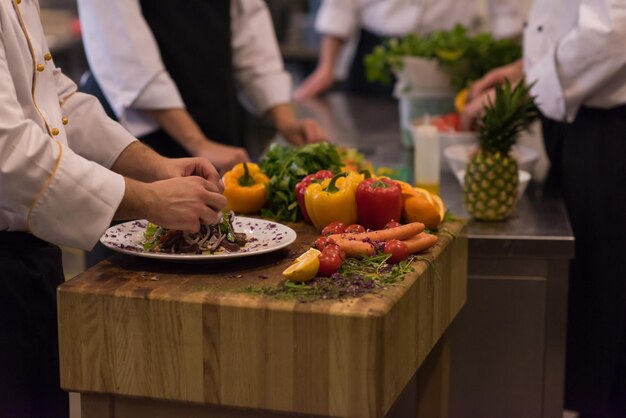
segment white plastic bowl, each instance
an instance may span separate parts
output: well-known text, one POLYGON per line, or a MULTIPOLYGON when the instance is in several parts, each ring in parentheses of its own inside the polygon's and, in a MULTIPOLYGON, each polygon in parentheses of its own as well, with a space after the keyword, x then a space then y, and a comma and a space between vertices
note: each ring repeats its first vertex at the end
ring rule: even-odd
POLYGON ((436 97, 454 95, 454 90, 450 83, 450 78, 440 67, 438 63, 435 59, 421 58, 422 57, 405 56, 403 60, 402 68, 393 70, 398 80, 396 91, 409 92, 414 95, 418 95, 424 97, 436 97))
MULTIPOLYGON (((518 194, 517 199, 521 198, 526 189, 531 178, 531 174, 527 171, 519 170, 518 173, 519 182, 518 185, 518 191, 517 189, 518 194)), ((456 177, 460 184, 463 188, 464 182, 465 170, 454 171, 456 177)))
MULTIPOLYGON (((444 147, 443 154, 452 172, 456 173, 465 169, 468 162, 475 153, 478 147, 476 144, 456 144, 444 147)), ((533 149, 522 145, 515 145, 511 152, 511 156, 517 160, 519 169, 527 172, 532 173, 539 158, 539 153, 533 149)), ((445 144, 441 143, 442 147, 445 144)))

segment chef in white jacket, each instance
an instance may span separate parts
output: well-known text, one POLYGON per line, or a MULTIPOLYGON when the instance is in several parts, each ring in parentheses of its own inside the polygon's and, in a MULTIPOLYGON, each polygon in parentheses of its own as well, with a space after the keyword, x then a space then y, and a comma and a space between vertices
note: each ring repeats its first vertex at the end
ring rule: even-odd
POLYGON ((576 242, 576 255, 571 265, 567 337, 565 407, 582 412, 580 417, 602 417, 613 418, 626 416, 626 266, 623 259, 626 252, 626 165, 623 161, 626 157, 626 0, 535 0, 525 31, 523 61, 495 70, 476 83, 471 90, 472 101, 464 108, 464 119, 469 120, 480 115, 483 105, 493 97, 492 85, 506 79, 534 84, 532 92, 541 111, 545 146, 551 163, 551 178, 559 186, 565 201, 576 242))
POLYGON ((87 83, 86 90, 97 94, 99 89, 117 118, 133 134, 164 155, 173 156, 193 155, 209 158, 221 172, 248 158, 241 132, 241 121, 237 102, 239 98, 255 115, 268 117, 283 137, 295 145, 326 140, 327 136, 315 120, 297 118, 291 106, 292 85, 290 75, 285 71, 268 9, 263 0, 215 0, 208 2, 157 2, 149 0, 79 0, 78 4, 86 53, 94 78, 87 83))
POLYGON ((68 418, 68 401, 59 384, 55 288, 63 279, 59 245, 89 249, 94 245, 113 219, 147 218, 166 227, 197 231, 200 222, 211 223, 217 219, 217 213, 226 203, 217 171, 207 160, 196 158, 174 160, 163 158, 138 142, 122 127, 108 118, 95 98, 76 92, 76 86, 56 68, 39 20, 39 6, 37 0, 3 0, 0 4, 0 349, 0 416, 26 418, 68 418))
MULTIPOLYGON (((323 0, 316 17, 315 28, 322 36, 318 65, 314 72, 297 88, 295 95, 296 100, 304 100, 322 93, 331 87, 340 53, 347 41, 357 35, 358 41, 346 79, 346 90, 353 92, 378 96, 390 96, 392 86, 387 87, 366 81, 363 58, 387 38, 404 36, 411 33, 426 35, 436 30, 448 30, 459 24, 469 28, 474 28, 480 17, 478 0, 323 0)), ((520 36, 525 12, 523 2, 510 0, 488 0, 488 6, 491 24, 491 32, 498 38, 512 38, 520 36)))

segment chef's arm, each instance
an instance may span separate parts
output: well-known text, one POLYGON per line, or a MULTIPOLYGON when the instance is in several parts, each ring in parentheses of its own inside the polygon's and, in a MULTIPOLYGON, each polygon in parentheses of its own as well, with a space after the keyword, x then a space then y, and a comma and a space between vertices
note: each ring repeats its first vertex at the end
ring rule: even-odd
POLYGON ((227 171, 235 165, 242 162, 246 162, 250 160, 248 155, 245 149, 222 144, 211 140, 206 137, 198 125, 191 116, 185 109, 172 109, 146 110, 146 111, 170 137, 174 138, 190 155, 207 158, 222 172, 227 171))
POLYGON ((298 119, 295 114, 293 107, 288 103, 273 106, 268 112, 269 116, 273 121, 278 131, 291 143, 295 145, 302 145, 308 143, 320 142, 329 140, 327 133, 319 124, 316 120, 310 119, 298 119))
POLYGON ((318 65, 312 74, 307 77, 295 91, 294 98, 299 101, 308 99, 316 96, 324 92, 330 88, 334 81, 334 74, 339 55, 345 43, 343 39, 330 35, 323 35, 321 42, 319 54, 318 65))
POLYGON ((318 64, 314 72, 297 88, 294 96, 296 100, 304 100, 322 93, 332 86, 334 79, 334 74, 339 55, 347 39, 354 35, 357 24, 357 17, 359 13, 359 6, 356 0, 325 0, 321 4, 316 16, 315 27, 316 31, 322 35, 319 54, 318 64))
MULTIPOLYGON (((532 90, 544 115, 553 119, 573 121, 579 108, 585 99, 609 82, 626 67, 626 55, 624 51, 624 39, 626 39, 626 9, 622 2, 603 0, 581 0, 579 8, 576 26, 557 43, 556 47, 547 53, 529 69, 526 75, 527 83, 536 82, 532 90)), ((621 89, 626 88, 622 84, 621 89)))
POLYGON ((242 101, 259 116, 268 116, 282 135, 290 142, 297 145, 309 142, 325 141, 328 137, 315 120, 298 120, 291 106, 291 78, 284 69, 282 60, 274 32, 270 15, 266 5, 262 0, 238 0, 231 3, 233 65, 235 70, 235 76, 242 101))
POLYGON ((291 78, 285 70, 268 9, 263 0, 232 0, 231 5, 231 31, 232 35, 231 44, 234 73, 240 98, 244 105, 257 116, 261 116, 274 106, 291 102, 292 85, 291 78))

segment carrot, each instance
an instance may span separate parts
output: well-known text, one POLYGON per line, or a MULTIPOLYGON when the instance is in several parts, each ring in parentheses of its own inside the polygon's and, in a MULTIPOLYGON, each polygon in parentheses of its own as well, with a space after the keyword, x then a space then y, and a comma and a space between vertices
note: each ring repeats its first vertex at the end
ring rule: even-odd
POLYGON ((365 240, 378 241, 387 241, 391 239, 406 240, 422 232, 425 227, 423 223, 417 222, 410 223, 387 229, 378 230, 360 233, 347 233, 330 235, 330 238, 334 240, 340 239, 357 240, 361 241, 365 240))
POLYGON ((343 249, 347 257, 351 257, 356 258, 360 257, 364 255, 374 255, 376 252, 373 244, 365 242, 358 240, 336 238, 331 240, 343 249))
POLYGON ((411 254, 427 250, 438 242, 438 237, 434 235, 422 232, 415 236, 408 239, 401 241, 406 244, 411 254))

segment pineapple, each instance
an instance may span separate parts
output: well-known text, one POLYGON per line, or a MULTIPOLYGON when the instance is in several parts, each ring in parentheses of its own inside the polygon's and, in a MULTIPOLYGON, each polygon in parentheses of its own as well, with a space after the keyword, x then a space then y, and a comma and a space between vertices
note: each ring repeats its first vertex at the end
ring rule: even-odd
POLYGON ((464 205, 469 214, 477 219, 490 221, 503 220, 511 215, 515 207, 517 199, 518 175, 518 164, 509 154, 520 132, 528 127, 538 117, 538 111, 527 86, 522 81, 513 88, 508 81, 495 87, 495 99, 484 108, 484 115, 478 124, 479 150, 472 158, 467 166, 464 181, 464 205))

